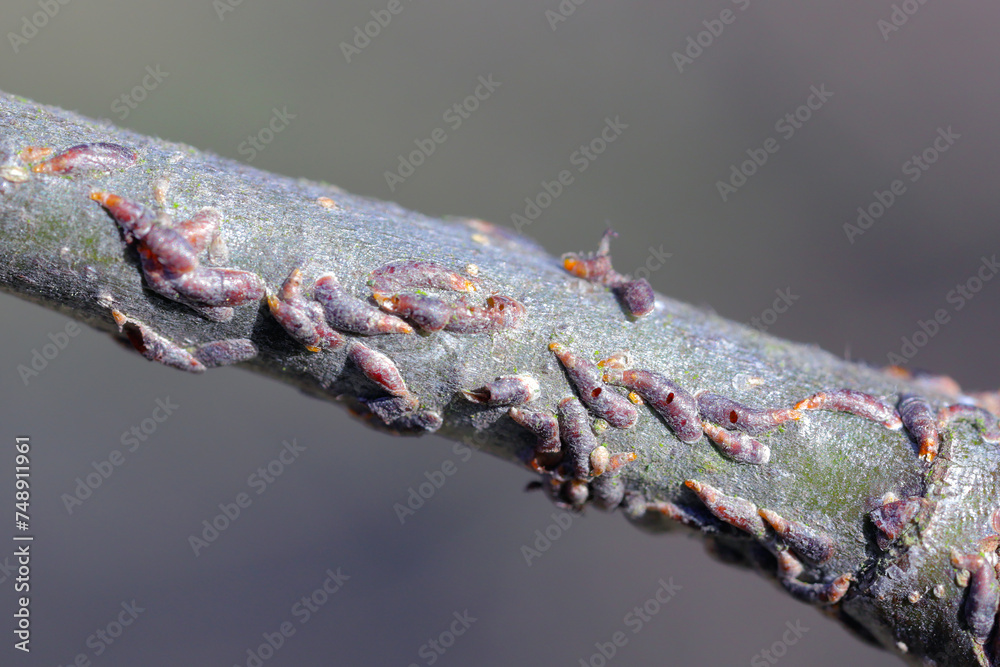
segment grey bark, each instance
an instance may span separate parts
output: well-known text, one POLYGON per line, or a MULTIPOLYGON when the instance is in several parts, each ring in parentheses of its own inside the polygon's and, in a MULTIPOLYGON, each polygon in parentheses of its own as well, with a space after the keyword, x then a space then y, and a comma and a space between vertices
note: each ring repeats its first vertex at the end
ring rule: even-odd
MULTIPOLYGON (((312 354, 290 339, 260 303, 239 307, 229 323, 210 322, 189 308, 146 290, 134 253, 126 248, 118 227, 88 194, 103 189, 155 207, 154 190, 168 186, 165 210, 181 220, 210 205, 221 211, 230 266, 259 274, 273 291, 296 265, 311 278, 331 270, 357 297, 367 296, 366 278, 372 269, 398 259, 427 259, 460 270, 473 263, 483 283, 479 295, 498 292, 518 298, 528 309, 528 318, 518 329, 489 335, 432 334, 371 337, 364 342, 392 358, 421 403, 444 418, 440 434, 469 442, 518 465, 531 436, 509 419, 504 408, 484 408, 462 398, 460 392, 513 372, 534 376, 542 388, 534 409, 551 410, 574 391, 547 344, 555 340, 588 357, 629 351, 637 368, 659 371, 690 391, 709 390, 753 406, 788 407, 821 389, 850 388, 889 398, 916 391, 938 408, 957 399, 934 385, 901 379, 863 365, 849 363, 816 348, 786 342, 659 295, 653 314, 633 321, 608 289, 576 279, 563 270, 561 262, 527 239, 478 221, 430 219, 392 204, 347 194, 328 185, 276 176, 184 146, 142 136, 12 96, 0 94, 0 165, 16 177, 0 180, 0 288, 117 335, 112 307, 184 347, 230 338, 249 338, 260 354, 243 365, 325 399, 350 403, 385 395, 348 362, 343 349, 312 354), (114 142, 138 151, 139 163, 121 171, 64 176, 17 172, 19 151, 27 146, 65 147, 96 141, 114 142), (320 197, 333 199, 334 208, 319 205, 320 197)), ((961 612, 968 591, 957 584, 950 550, 973 553, 993 534, 991 519, 998 499, 998 451, 965 423, 944 436, 942 453, 931 467, 919 461, 910 438, 848 414, 816 411, 764 438, 774 453, 766 466, 741 465, 722 458, 706 440, 690 445, 679 442, 654 413, 642 407, 638 424, 627 430, 610 429, 599 436, 612 452, 634 451, 638 457, 621 475, 631 500, 629 518, 649 530, 672 530, 679 526, 656 513, 642 513, 642 501, 670 501, 708 517, 683 481, 693 478, 834 537, 834 558, 804 575, 823 581, 847 572, 857 579, 830 614, 913 664, 988 665, 983 648, 972 639, 961 612), (878 549, 869 513, 886 494, 927 497, 930 507, 888 552, 878 549)), ((774 562, 751 537, 707 517, 703 529, 716 554, 774 577, 774 562)), ((567 250, 580 250, 581 242, 567 229, 567 250)))

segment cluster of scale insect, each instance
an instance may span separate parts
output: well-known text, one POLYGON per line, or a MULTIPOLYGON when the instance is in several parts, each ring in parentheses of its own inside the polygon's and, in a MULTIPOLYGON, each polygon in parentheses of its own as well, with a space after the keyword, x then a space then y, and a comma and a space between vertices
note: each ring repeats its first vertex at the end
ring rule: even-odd
MULTIPOLYGON (((817 569, 832 558, 836 547, 830 535, 694 479, 685 481, 685 489, 700 505, 649 499, 626 489, 620 473, 637 457, 634 452, 612 453, 597 438, 591 416, 615 428, 629 429, 640 419, 636 403, 648 405, 681 442, 695 446, 704 434, 723 458, 745 465, 768 465, 772 450, 756 438, 812 409, 847 412, 893 430, 903 429, 916 442, 918 458, 930 465, 938 454, 941 431, 957 420, 971 421, 986 442, 1000 443, 1000 421, 993 413, 974 405, 948 405, 936 413, 927 400, 915 395, 901 395, 895 405, 853 389, 821 391, 788 408, 753 408, 712 392, 691 393, 657 371, 633 369, 618 355, 596 365, 557 342, 550 345, 576 395, 561 399, 555 412, 525 407, 540 397, 540 383, 528 375, 505 376, 461 393, 468 401, 489 408, 507 408, 510 419, 533 434, 536 443, 524 459, 544 477, 540 484, 558 504, 579 510, 590 501, 607 510, 621 506, 633 520, 652 513, 702 531, 715 531, 719 522, 756 541, 774 556, 777 579, 796 597, 816 604, 833 605, 845 595, 855 575, 845 572, 822 581, 802 581, 806 565, 817 569), (613 385, 629 390, 629 399, 613 389, 613 385)), ((301 269, 293 268, 281 286, 272 293, 257 274, 201 260, 206 249, 220 244, 220 214, 207 208, 178 224, 134 201, 99 189, 90 194, 119 225, 125 242, 136 249, 148 288, 162 296, 186 305, 210 321, 231 320, 234 308, 266 299, 271 314, 290 337, 312 352, 345 348, 347 360, 388 395, 366 401, 369 412, 399 430, 434 431, 443 424, 441 414, 422 407, 391 358, 361 340, 379 335, 408 335, 416 332, 489 333, 517 327, 527 316, 522 303, 498 293, 474 304, 465 296, 479 291, 480 281, 426 260, 401 260, 373 270, 368 281, 373 303, 352 296, 330 271, 304 287, 301 269), (463 294, 457 301, 426 294, 427 289, 463 294)), ((118 329, 148 359, 193 372, 252 359, 258 351, 248 339, 226 339, 183 348, 138 320, 111 308, 118 329)), ((20 151, 19 160, 37 174, 69 176, 106 174, 135 165, 137 152, 113 143, 79 144, 54 155, 51 149, 33 146, 20 151)), ((1000 595, 994 555, 952 553, 952 565, 961 570, 968 591, 963 606, 964 624, 981 645, 993 633, 1000 595)), ((629 315, 636 319, 652 312, 656 298, 648 282, 619 275, 612 267, 608 246, 615 233, 607 231, 596 253, 564 255, 564 266, 572 275, 612 289, 629 315)), ((924 498, 886 496, 870 514, 880 550, 888 551, 928 505, 924 498)), ((5 163, 0 174, 7 184, 27 181, 29 169, 5 163)))

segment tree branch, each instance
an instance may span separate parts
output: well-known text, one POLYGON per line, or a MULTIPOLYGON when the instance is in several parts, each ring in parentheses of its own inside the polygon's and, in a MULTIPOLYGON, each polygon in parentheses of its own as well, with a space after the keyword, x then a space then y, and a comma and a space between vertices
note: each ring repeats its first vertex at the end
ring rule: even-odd
MULTIPOLYGON (((478 220, 433 220, 391 204, 350 195, 330 186, 278 177, 180 145, 148 138, 3 94, 0 98, 0 287, 131 341, 150 358, 196 368, 246 359, 243 366, 366 413, 373 425, 435 429, 447 437, 463 440, 520 465, 532 458, 554 500, 578 507, 589 501, 621 510, 629 519, 650 530, 694 529, 707 537, 716 555, 778 579, 793 595, 822 605, 854 631, 917 664, 988 665, 993 642, 998 452, 980 433, 989 421, 952 420, 941 431, 940 453, 921 451, 919 420, 906 415, 907 428, 896 429, 844 411, 814 411, 778 418, 745 411, 745 407, 786 409, 823 390, 851 389, 884 400, 893 419, 900 397, 916 393, 936 411, 960 400, 959 393, 940 381, 915 379, 843 361, 818 349, 785 342, 658 295, 653 313, 632 318, 608 279, 582 280, 530 241, 478 220), (525 306, 524 319, 511 328, 508 321, 479 334, 450 330, 347 337, 313 353, 281 327, 264 301, 231 299, 232 318, 189 291, 164 296, 179 285, 162 249, 92 198, 95 191, 118 195, 160 214, 158 225, 195 218, 207 206, 219 211, 222 234, 198 260, 202 290, 213 291, 223 268, 254 274, 275 298, 292 268, 301 269, 308 299, 312 280, 330 271, 356 303, 371 296, 371 271, 402 259, 431 261, 479 282, 467 302, 484 310, 487 295, 505 295, 525 306), (531 378, 540 396, 521 408, 554 416, 563 400, 580 394, 589 410, 575 421, 573 403, 561 407, 562 456, 535 452, 536 439, 501 407, 468 399, 463 393, 510 374, 531 378), (730 423, 734 430, 703 427, 721 441, 677 437, 680 427, 652 409, 665 378, 691 394, 705 391, 739 402, 740 419, 775 419, 772 424, 730 423), (608 380, 630 383, 649 405, 627 408, 621 394, 593 377, 574 377, 573 358, 554 354, 565 350, 587 361, 626 352, 632 369, 656 372, 645 385, 608 367, 608 380), (406 383, 392 403, 385 383, 372 382, 371 351, 388 356, 406 383), (598 441, 589 440, 592 416, 615 422, 617 411, 637 410, 635 425, 599 430, 598 441), (54 161, 42 151, 100 142, 123 146, 54 161), (606 409, 593 399, 594 389, 614 400, 606 409), (618 459, 589 451, 599 441, 618 459)), ((730 410, 703 398, 694 406, 693 420, 724 421, 730 410)))

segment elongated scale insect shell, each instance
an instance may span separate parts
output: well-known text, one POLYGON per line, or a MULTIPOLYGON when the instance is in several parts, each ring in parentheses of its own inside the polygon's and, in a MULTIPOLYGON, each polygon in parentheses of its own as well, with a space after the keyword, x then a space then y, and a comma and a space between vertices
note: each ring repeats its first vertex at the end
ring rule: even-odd
POLYGON ((567 271, 580 278, 602 284, 608 284, 612 282, 616 282, 621 278, 613 270, 609 254, 610 246, 610 239, 618 235, 610 229, 603 235, 597 252, 581 255, 574 253, 568 253, 563 256, 564 267, 567 271))
POLYGON ((142 324, 120 315, 115 316, 116 321, 122 320, 119 325, 120 330, 126 335, 135 349, 147 359, 181 370, 197 373, 205 372, 205 366, 194 356, 186 350, 142 324))
POLYGON ((917 442, 919 446, 919 458, 927 462, 932 462, 937 455, 939 443, 936 415, 927 401, 917 395, 906 395, 901 398, 897 409, 905 429, 917 442))
POLYGON ((154 212, 137 202, 120 197, 104 191, 96 191, 90 194, 91 199, 101 204, 122 228, 126 236, 126 240, 130 242, 134 239, 140 240, 158 223, 154 212))
POLYGON ((994 625, 1000 603, 1000 586, 994 566, 981 555, 969 555, 961 554, 953 550, 952 555, 952 565, 970 571, 970 577, 963 609, 964 619, 975 640, 980 644, 985 643, 994 625))
POLYGON ((734 429, 752 435, 760 435, 772 430, 782 423, 791 420, 798 420, 802 414, 796 409, 761 409, 751 408, 726 397, 702 391, 697 397, 699 410, 704 419, 729 429, 734 429))
POLYGON ((370 277, 369 284, 374 292, 386 293, 399 291, 406 288, 428 288, 470 292, 477 290, 477 282, 432 262, 417 260, 405 260, 388 264, 373 271, 370 277))
POLYGON ((834 542, 829 536, 795 521, 786 520, 775 512, 765 509, 760 509, 759 514, 783 541, 788 546, 804 559, 814 564, 821 564, 827 561, 833 556, 834 542))
POLYGON ((628 452, 611 455, 610 459, 608 463, 606 472, 610 474, 616 474, 629 463, 630 463, 636 460, 637 456, 635 452, 628 452))
POLYGON ((33 167, 34 172, 66 175, 95 170, 109 172, 115 169, 121 169, 131 166, 137 159, 137 155, 131 150, 116 144, 104 142, 78 144, 33 167))
POLYGON ((354 297, 345 291, 332 273, 328 273, 319 277, 315 282, 313 289, 313 298, 322 306, 326 321, 333 327, 341 331, 365 335, 392 334, 409 334, 414 332, 413 328, 403 320, 393 315, 383 312, 367 303, 354 297))
POLYGON ((819 392, 795 405, 797 410, 826 410, 846 412, 874 421, 891 430, 899 430, 902 426, 902 422, 899 416, 893 408, 875 397, 856 390, 846 389, 819 392))
POLYGON ((992 444, 1000 443, 1000 420, 990 412, 980 407, 963 404, 957 404, 945 407, 938 414, 939 427, 943 428, 947 426, 953 421, 961 419, 972 421, 985 441, 992 444))
POLYGON ((317 352, 322 349, 340 347, 346 339, 327 325, 321 306, 304 298, 301 291, 301 270, 294 268, 282 285, 277 295, 268 295, 267 302, 272 315, 291 337, 302 344, 310 351, 317 352))
POLYGON ((715 516, 724 522, 748 533, 758 539, 763 540, 766 536, 766 530, 764 522, 758 513, 758 508, 751 502, 745 499, 724 494, 713 487, 695 480, 686 480, 685 485, 693 491, 711 512, 715 516))
POLYGON ((470 401, 475 403, 492 406, 513 406, 525 404, 536 399, 540 394, 540 387, 538 381, 531 376, 523 375, 501 376, 477 389, 462 391, 463 395, 470 401))
POLYGON ((207 368, 236 364, 254 358, 258 353, 256 346, 248 339, 223 339, 198 346, 193 353, 194 357, 207 368))
POLYGON ((91 194, 91 198, 101 204, 124 230, 127 242, 136 241, 146 282, 152 290, 170 299, 189 305, 205 316, 216 321, 225 321, 232 317, 232 307, 259 300, 266 294, 262 279, 254 273, 223 267, 200 266, 196 250, 183 234, 184 228, 177 229, 161 224, 146 207, 106 192, 97 191, 91 194))
POLYGON ((613 287, 614 292, 622 302, 628 313, 634 317, 641 317, 652 312, 655 306, 655 294, 650 284, 645 278, 622 281, 613 287))
POLYGON ((877 530, 876 539, 881 550, 886 551, 893 541, 897 539, 906 527, 917 515, 923 505, 922 499, 918 497, 892 501, 885 503, 871 512, 870 517, 877 530))
POLYGON ((565 369, 568 376, 587 408, 616 428, 628 428, 634 425, 638 418, 638 412, 626 397, 608 388, 602 380, 602 373, 594 364, 571 352, 561 344, 551 343, 549 347, 555 354, 565 369))
POLYGON ((447 331, 457 333, 483 333, 492 332, 515 328, 523 321, 526 315, 526 311, 523 304, 508 296, 502 295, 492 295, 487 298, 485 307, 475 306, 470 306, 464 303, 453 306, 450 319, 443 329, 447 331))
POLYGON ((801 563, 787 551, 780 551, 778 555, 778 577, 785 589, 794 597, 804 602, 815 604, 829 605, 839 602, 846 593, 854 576, 848 573, 842 574, 829 583, 806 583, 796 579, 804 571, 801 563))
POLYGON ((689 393, 659 373, 641 370, 623 370, 615 368, 607 368, 602 376, 605 382, 622 386, 635 391, 646 400, 661 417, 682 442, 693 443, 702 437, 702 429, 697 400, 689 393))
POLYGON ((770 448, 746 434, 727 430, 709 422, 703 422, 702 427, 705 433, 725 457, 739 463, 758 465, 763 465, 769 462, 771 454, 770 448))
POLYGON ((419 405, 418 399, 411 394, 401 396, 395 396, 383 397, 366 401, 362 401, 371 412, 377 416, 386 424, 391 424, 417 409, 419 405))
POLYGON ((575 398, 565 398, 559 404, 559 427, 560 437, 565 448, 565 458, 573 468, 574 473, 577 478, 585 479, 591 477, 590 462, 590 454, 599 445, 589 424, 589 415, 579 400, 575 398))
POLYGON ((362 372, 365 376, 383 388, 393 396, 404 397, 410 394, 396 365, 389 357, 382 353, 374 350, 355 340, 351 340, 348 349, 348 356, 362 372))
POLYGON ((538 453, 552 453, 560 451, 561 447, 558 422, 556 418, 549 414, 524 410, 513 406, 508 413, 514 421, 534 434, 537 440, 534 450, 538 453))
POLYGON ((377 292, 372 295, 380 307, 387 312, 411 321, 423 330, 431 332, 439 331, 445 328, 451 320, 455 307, 444 300, 431 296, 412 293, 406 293, 387 295, 377 292))

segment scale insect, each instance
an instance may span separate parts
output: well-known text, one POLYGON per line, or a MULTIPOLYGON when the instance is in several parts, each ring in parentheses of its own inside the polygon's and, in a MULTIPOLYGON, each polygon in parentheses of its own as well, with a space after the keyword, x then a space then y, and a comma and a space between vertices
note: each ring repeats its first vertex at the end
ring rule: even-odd
POLYGON ((167 298, 188 305, 208 319, 221 322, 227 321, 233 317, 233 307, 260 300, 265 294, 264 282, 254 273, 228 268, 201 265, 198 255, 214 232, 212 228, 219 220, 210 214, 179 224, 175 227, 165 225, 147 208, 138 203, 107 192, 98 191, 91 194, 91 198, 103 206, 122 229, 127 242, 136 245, 139 253, 143 274, 150 289, 167 298))

